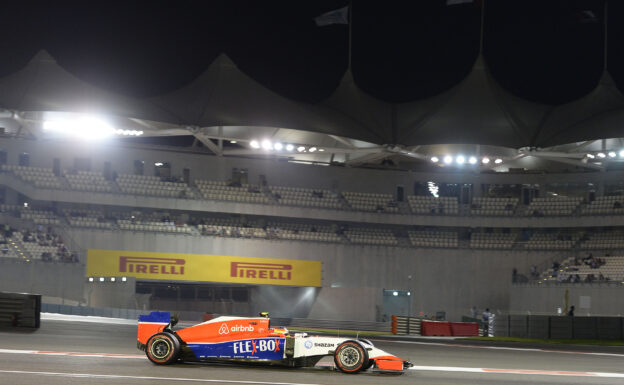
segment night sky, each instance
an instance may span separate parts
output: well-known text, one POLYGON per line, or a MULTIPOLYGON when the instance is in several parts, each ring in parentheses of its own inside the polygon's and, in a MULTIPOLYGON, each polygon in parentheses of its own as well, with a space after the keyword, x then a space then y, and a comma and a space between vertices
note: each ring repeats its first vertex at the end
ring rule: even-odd
MULTIPOLYGON (((242 71, 277 93, 293 99, 314 103, 329 97, 348 66, 348 27, 343 24, 317 28, 313 17, 348 4, 345 0, 278 1, 94 1, 78 1, 3 1, 0 19, 0 77, 22 68, 39 49, 46 49, 66 69, 78 77, 103 88, 129 95, 143 97, 169 92, 193 80, 222 52, 230 56, 242 71)), ((352 70, 357 84, 373 96, 391 102, 414 100, 437 94, 455 85, 469 72, 478 52, 481 7, 474 4, 447 7, 445 1, 355 1, 352 10, 353 45, 352 70)), ((603 68, 603 0, 486 0, 484 54, 494 76, 506 89, 519 96, 535 101, 558 104, 580 97, 595 87, 603 68), (595 14, 595 19, 581 15, 588 10, 595 14)), ((624 90, 624 1, 609 2, 609 70, 620 89, 624 90)))

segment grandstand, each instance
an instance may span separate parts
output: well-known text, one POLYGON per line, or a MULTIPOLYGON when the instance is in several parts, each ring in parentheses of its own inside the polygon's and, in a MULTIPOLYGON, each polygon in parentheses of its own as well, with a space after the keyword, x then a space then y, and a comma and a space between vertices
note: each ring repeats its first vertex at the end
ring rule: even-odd
MULTIPOLYGON (((66 71, 43 51, 20 71, 0 81, 0 122, 4 131, 0 141, 0 188, 3 244, 0 273, 0 290, 27 291, 44 276, 62 277, 68 288, 53 280, 41 280, 42 293, 104 308, 139 307, 245 314, 268 309, 280 315, 377 321, 395 311, 431 314, 444 309, 450 318, 459 319, 472 306, 509 311, 514 276, 537 274, 536 282, 556 283, 561 265, 565 274, 605 276, 612 283, 622 279, 621 257, 624 253, 624 217, 620 166, 623 159, 617 111, 624 110, 617 88, 598 88, 599 95, 616 95, 607 111, 590 100, 605 100, 595 96, 556 106, 521 104, 492 78, 480 54, 466 81, 436 98, 395 104, 367 97, 348 72, 330 97, 314 105, 290 101, 256 82, 221 54, 200 78, 172 93, 142 100, 99 90, 66 71), (91 133, 82 113, 84 105, 104 112, 96 127, 110 127, 105 145, 89 145, 63 136, 80 125, 83 138, 91 133), (592 253, 606 262, 598 267, 577 266, 576 259, 592 253), (419 293, 408 298, 385 299, 384 290, 419 293), (115 257, 98 265, 101 249, 115 257), (33 235, 53 231, 55 241, 33 235), (246 295, 235 294, 234 286, 244 288, 246 295), (606 133, 595 128, 615 127, 606 133)), ((555 291, 546 291, 544 297, 555 298, 555 291)))

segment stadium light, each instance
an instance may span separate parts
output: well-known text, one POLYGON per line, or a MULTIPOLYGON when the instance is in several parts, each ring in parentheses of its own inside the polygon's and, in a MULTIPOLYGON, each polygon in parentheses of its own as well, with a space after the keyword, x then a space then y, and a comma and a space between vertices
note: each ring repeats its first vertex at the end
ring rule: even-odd
POLYGON ((299 146, 297 149, 298 152, 303 152, 307 149, 303 146, 299 146))
POLYGON ((411 292, 408 291, 407 294, 407 296, 411 296, 411 292))
POLYGON ((294 149, 294 145, 290 144, 287 144, 286 146, 286 150, 290 152, 292 152, 294 149))
POLYGON ((620 157, 624 157, 624 150, 620 150, 619 155, 620 157))
POLYGON ((600 158, 605 158, 606 156, 604 153, 600 152, 596 155, 600 158))
POLYGON ((94 282, 94 278, 93 277, 89 277, 88 280, 90 282, 94 282))
POLYGON ((257 140, 253 140, 250 142, 250 146, 255 149, 261 148, 260 147, 260 145, 258 141, 257 140))
POLYGON ((612 158, 616 157, 616 153, 614 151, 610 151, 608 154, 608 156, 612 158))
POLYGON ((104 277, 100 277, 99 280, 100 282, 104 282, 105 280, 105 278, 104 277))
POLYGON ((111 282, 115 282, 116 280, 116 278, 115 277, 111 277, 110 280, 111 282))
POLYGON ((398 292, 396 291, 394 291, 393 294, 393 296, 398 296, 398 292))
POLYGON ((126 282, 127 280, 127 276, 126 278, 125 276, 121 278, 122 282, 126 282))
POLYGON ((280 151, 283 149, 283 144, 279 142, 274 143, 274 146, 273 146, 275 150, 280 151))
POLYGON ((592 154, 588 153, 586 156, 588 157, 586 158, 593 159, 596 157, 592 154))
POLYGON ((497 158, 494 162, 496 164, 500 164, 504 161, 500 158, 497 158))
POLYGON ((451 164, 453 160, 452 156, 448 155, 447 154, 444 158, 444 163, 447 164, 451 164))
POLYGON ((477 158, 473 156, 472 155, 469 159, 469 163, 474 165, 475 164, 477 163, 477 158))
POLYGON ((318 150, 319 152, 323 152, 326 150, 322 148, 319 148, 318 150))
POLYGON ((235 140, 230 140, 231 145, 232 144, 236 144, 238 142, 235 140))
POLYGON ((465 162, 465 157, 462 155, 460 155, 456 157, 456 162, 459 164, 464 164, 465 162))
POLYGON ((431 157, 430 160, 434 163, 435 163, 439 162, 439 158, 435 156, 431 157))
POLYGON ((262 141, 262 148, 266 150, 270 150, 272 148, 272 144, 270 140, 266 139, 262 141))
POLYGON ((483 165, 484 164, 488 164, 490 161, 490 159, 486 157, 485 156, 482 160, 483 165))
POLYGON ((309 150, 309 152, 314 152, 318 149, 315 147, 310 147, 309 150))

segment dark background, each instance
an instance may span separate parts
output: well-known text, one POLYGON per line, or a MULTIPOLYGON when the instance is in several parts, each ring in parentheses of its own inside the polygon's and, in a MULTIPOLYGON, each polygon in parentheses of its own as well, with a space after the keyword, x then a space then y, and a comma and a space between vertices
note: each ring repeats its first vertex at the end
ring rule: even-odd
MULTIPOLYGON (((316 27, 313 17, 348 4, 344 0, 277 1, 94 1, 80 1, 0 1, 0 77, 20 69, 40 49, 47 49, 65 69, 82 79, 109 90, 140 97, 169 92, 193 80, 222 52, 230 56, 242 71, 279 94, 301 101, 317 102, 332 94, 348 65, 348 27, 344 25, 316 27)), ((355 1, 352 8, 352 70, 357 84, 365 91, 383 100, 398 102, 424 98, 441 92, 458 83, 470 70, 478 53, 481 11, 480 3, 447 7, 445 0, 393 1, 355 1)), ((484 56, 494 76, 508 91, 534 101, 557 104, 577 99, 595 87, 603 69, 603 0, 485 0, 484 56), (594 21, 581 15, 585 9, 597 15, 594 21)), ((624 1, 610 0, 609 5, 609 53, 608 68, 620 89, 624 89, 624 1)))

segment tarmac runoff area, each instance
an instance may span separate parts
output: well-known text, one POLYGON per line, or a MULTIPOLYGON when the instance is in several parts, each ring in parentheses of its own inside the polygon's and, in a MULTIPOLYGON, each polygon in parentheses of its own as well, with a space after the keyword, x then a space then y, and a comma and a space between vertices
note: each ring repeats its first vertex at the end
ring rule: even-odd
POLYGON ((480 343, 420 338, 413 340, 372 340, 380 348, 413 362, 415 366, 401 376, 370 373, 347 375, 333 370, 333 361, 325 358, 316 368, 302 369, 273 367, 208 364, 179 364, 168 366, 157 366, 148 361, 143 353, 136 349, 136 321, 43 314, 40 330, 0 330, 0 385, 45 384, 115 384, 278 384, 283 385, 382 384, 624 384, 624 347, 557 346, 549 345, 496 346, 480 343))

